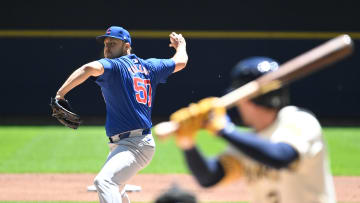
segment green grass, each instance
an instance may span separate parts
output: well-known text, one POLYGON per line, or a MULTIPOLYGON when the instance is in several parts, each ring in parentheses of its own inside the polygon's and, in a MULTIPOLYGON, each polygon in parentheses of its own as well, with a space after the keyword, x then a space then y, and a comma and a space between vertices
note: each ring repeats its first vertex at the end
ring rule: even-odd
MULTIPOLYGON (((175 144, 175 139, 171 138, 164 141, 160 141, 156 140, 157 148, 154 157, 149 166, 139 173, 188 173, 182 153, 182 151, 177 148, 175 144)), ((210 156, 214 156, 225 148, 225 143, 220 139, 213 136, 209 136, 206 132, 202 131, 197 138, 197 143, 198 141, 200 147, 203 151, 205 155, 210 156)))
MULTIPOLYGON (((82 126, 76 131, 61 126, 39 127, 12 127, 0 126, 0 173, 97 173, 100 169, 108 153, 107 140, 103 127, 96 127, 82 126)), ((329 147, 332 171, 334 175, 360 175, 360 163, 358 157, 360 153, 360 128, 325 128, 324 131, 329 147)), ((188 173, 181 152, 175 145, 173 139, 164 142, 156 141, 157 145, 157 149, 154 157, 150 165, 144 169, 141 173, 188 173)), ((221 140, 202 132, 198 137, 198 142, 201 148, 207 156, 212 156, 223 150, 226 144, 221 140)))
POLYGON ((331 159, 331 163, 332 173, 336 175, 353 175, 360 176, 360 160, 359 156, 360 152, 360 128, 325 128, 324 131, 325 137, 328 144, 328 149, 331 159))
MULTIPOLYGON (((76 131, 63 127, 0 127, 0 173, 93 173, 97 173, 100 169, 104 162, 108 153, 107 139, 103 127, 93 127, 83 126, 76 131)), ((156 141, 157 145, 157 149, 154 157, 150 165, 140 173, 187 173, 186 167, 183 163, 183 158, 181 152, 175 145, 173 139, 163 142, 156 141)), ((223 148, 224 143, 218 141, 214 141, 215 138, 203 134, 199 136, 203 145, 207 155, 215 154, 223 148), (210 148, 208 143, 212 143, 210 148)))
POLYGON ((41 173, 46 172, 50 173, 55 172, 72 172, 76 173, 87 172, 94 172, 99 170, 107 154, 107 150, 104 146, 106 139, 102 128, 96 127, 85 127, 78 131, 59 127, 0 127, 0 173, 10 172, 14 173, 35 172, 41 173))

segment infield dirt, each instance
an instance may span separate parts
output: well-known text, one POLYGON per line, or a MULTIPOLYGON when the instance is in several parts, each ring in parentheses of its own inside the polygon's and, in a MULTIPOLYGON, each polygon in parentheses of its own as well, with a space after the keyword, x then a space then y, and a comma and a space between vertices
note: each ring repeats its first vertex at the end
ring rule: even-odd
MULTIPOLYGON (((98 201, 97 192, 87 192, 87 186, 92 184, 95 174, 0 174, 0 201, 98 201)), ((191 176, 180 174, 167 175, 138 174, 129 181, 129 184, 140 185, 143 191, 139 192, 129 193, 130 199, 137 202, 152 202, 156 197, 174 184, 178 185, 182 188, 195 193, 199 201, 206 202, 212 201, 223 202, 249 201, 248 192, 243 181, 239 181, 231 185, 215 187, 210 189, 204 189, 197 185, 191 176)), ((360 202, 360 177, 334 177, 337 199, 340 202, 360 202)))

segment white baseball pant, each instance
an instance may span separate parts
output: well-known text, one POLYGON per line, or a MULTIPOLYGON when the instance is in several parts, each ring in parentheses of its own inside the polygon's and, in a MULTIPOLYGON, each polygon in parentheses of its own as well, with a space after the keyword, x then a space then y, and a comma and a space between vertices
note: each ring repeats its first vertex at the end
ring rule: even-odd
POLYGON ((95 178, 94 183, 97 189, 100 203, 131 203, 126 193, 123 189, 126 182, 140 170, 147 166, 151 161, 155 151, 155 143, 151 134, 146 135, 142 135, 141 131, 135 131, 137 130, 131 132, 130 137, 121 140, 115 143, 109 143, 110 149, 111 150, 105 163, 101 170, 95 178), (119 187, 122 192, 119 192, 119 187))

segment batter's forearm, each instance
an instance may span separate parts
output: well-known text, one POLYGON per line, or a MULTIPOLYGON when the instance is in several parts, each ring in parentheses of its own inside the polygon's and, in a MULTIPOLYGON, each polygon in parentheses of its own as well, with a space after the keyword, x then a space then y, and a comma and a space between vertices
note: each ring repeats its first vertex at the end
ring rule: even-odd
POLYGON ((259 137, 259 136, 252 133, 246 132, 240 132, 235 129, 229 130, 225 129, 219 132, 220 137, 221 136, 235 147, 250 157, 270 167, 276 168, 278 169, 282 168, 287 167, 293 162, 299 158, 299 154, 293 147, 288 144, 280 142, 272 142, 259 137))
POLYGON ((217 159, 207 159, 198 151, 196 147, 186 150, 184 150, 184 153, 185 159, 189 168, 198 182, 198 183, 204 187, 209 187, 214 185, 221 181, 221 180, 225 175, 223 167, 221 165, 217 159))

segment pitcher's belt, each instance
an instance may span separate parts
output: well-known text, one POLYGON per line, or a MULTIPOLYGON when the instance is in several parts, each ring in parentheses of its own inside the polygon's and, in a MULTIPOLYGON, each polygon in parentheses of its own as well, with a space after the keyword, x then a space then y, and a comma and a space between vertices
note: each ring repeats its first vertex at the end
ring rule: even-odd
POLYGON ((109 136, 110 143, 118 142, 119 141, 126 138, 134 136, 137 136, 151 134, 151 129, 149 128, 145 129, 138 129, 121 133, 114 135, 110 137, 109 136))

